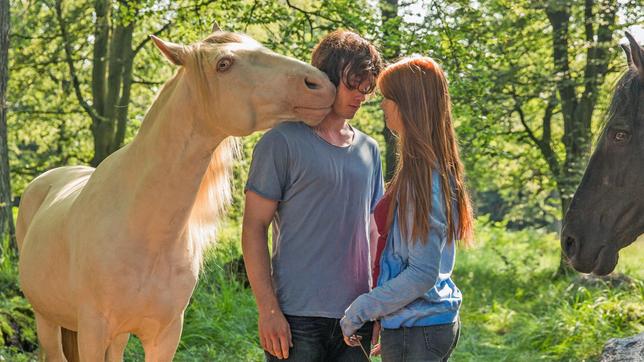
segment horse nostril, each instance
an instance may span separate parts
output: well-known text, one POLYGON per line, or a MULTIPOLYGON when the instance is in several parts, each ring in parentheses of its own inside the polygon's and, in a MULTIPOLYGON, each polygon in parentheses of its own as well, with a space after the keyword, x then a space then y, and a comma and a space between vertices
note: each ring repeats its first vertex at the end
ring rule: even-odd
POLYGON ((564 246, 564 252, 569 258, 575 255, 575 247, 576 243, 574 238, 570 236, 565 237, 564 246))
POLYGON ((317 83, 317 82, 309 80, 310 79, 305 78, 305 83, 308 89, 315 90, 320 88, 320 84, 317 83))

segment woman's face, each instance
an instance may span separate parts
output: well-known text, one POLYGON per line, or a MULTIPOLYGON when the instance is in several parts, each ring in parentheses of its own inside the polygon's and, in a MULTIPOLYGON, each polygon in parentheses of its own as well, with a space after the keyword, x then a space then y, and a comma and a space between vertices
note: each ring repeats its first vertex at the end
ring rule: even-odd
POLYGON ((401 116, 399 110, 398 105, 393 101, 384 97, 381 103, 381 107, 384 113, 386 125, 393 133, 398 134, 402 134, 404 130, 401 116))

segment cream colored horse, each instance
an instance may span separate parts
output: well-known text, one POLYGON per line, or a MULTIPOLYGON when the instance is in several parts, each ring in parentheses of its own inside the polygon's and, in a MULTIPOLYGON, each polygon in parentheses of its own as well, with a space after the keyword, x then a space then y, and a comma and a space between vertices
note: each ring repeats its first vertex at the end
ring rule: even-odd
POLYGON ((204 246, 212 240, 213 223, 229 199, 229 167, 237 145, 230 136, 243 136, 289 119, 300 119, 315 125, 329 112, 336 89, 323 73, 309 65, 271 52, 249 37, 233 33, 216 31, 207 38, 187 47, 153 38, 157 46, 168 59, 179 67, 175 76, 167 82, 147 113, 140 130, 132 142, 105 159, 96 169, 82 166, 56 168, 45 173, 29 184, 21 200, 17 224, 17 234, 20 251, 19 269, 21 287, 34 308, 39 341, 48 361, 66 361, 61 345, 61 327, 78 333, 78 350, 81 361, 121 360, 130 332, 140 337, 147 361, 171 361, 174 355, 182 332, 183 315, 197 281, 204 246))

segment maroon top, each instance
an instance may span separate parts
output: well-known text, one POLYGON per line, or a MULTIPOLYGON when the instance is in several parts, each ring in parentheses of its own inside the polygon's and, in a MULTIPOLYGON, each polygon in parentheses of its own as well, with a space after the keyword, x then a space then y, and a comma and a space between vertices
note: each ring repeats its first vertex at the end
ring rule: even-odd
POLYGON ((374 211, 374 216, 379 234, 376 251, 374 268, 372 274, 372 285, 374 289, 376 287, 378 278, 380 271, 380 262, 382 253, 385 247, 389 229, 387 222, 387 218, 391 199, 391 195, 386 192, 384 196, 377 204, 374 211))

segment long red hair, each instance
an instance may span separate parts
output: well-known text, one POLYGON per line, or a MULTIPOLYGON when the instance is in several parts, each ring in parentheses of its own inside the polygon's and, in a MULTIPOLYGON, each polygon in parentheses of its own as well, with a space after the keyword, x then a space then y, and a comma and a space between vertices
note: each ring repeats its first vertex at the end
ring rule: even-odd
MULTIPOLYGON (((432 172, 439 172, 440 176, 447 220, 448 242, 456 238, 466 245, 470 245, 473 238, 473 213, 471 203, 464 180, 464 169, 461 161, 452 119, 450 98, 447 81, 441 67, 430 57, 414 57, 403 59, 387 67, 379 76, 378 85, 383 96, 397 104, 404 131, 398 137, 397 143, 398 159, 396 170, 386 192, 393 194, 392 201, 399 200, 398 217, 403 237, 409 240, 426 240, 430 227, 430 215, 432 208, 432 172), (453 219, 455 205, 458 210, 458 224, 453 219), (407 220, 407 215, 413 215, 413 220, 407 220), (413 212, 408 214, 409 207, 413 212)), ((389 223, 393 215, 393 207, 390 207, 389 223)))

